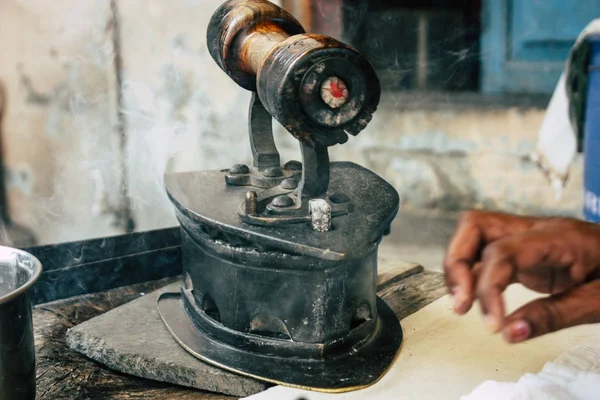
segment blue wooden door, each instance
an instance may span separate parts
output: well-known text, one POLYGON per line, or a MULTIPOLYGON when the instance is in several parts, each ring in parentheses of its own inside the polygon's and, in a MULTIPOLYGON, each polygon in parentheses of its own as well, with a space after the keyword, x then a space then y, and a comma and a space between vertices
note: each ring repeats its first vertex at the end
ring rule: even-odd
POLYGON ((583 28, 592 20, 600 17, 600 0, 484 0, 482 14, 482 37, 481 46, 482 90, 489 93, 509 92, 516 93, 548 93, 552 92, 560 75, 570 48, 583 28))

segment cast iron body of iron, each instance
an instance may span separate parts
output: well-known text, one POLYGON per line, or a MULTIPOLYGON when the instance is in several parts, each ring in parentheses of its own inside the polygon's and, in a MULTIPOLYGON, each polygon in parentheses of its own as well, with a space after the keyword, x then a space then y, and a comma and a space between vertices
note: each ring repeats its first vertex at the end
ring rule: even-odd
POLYGON ((216 63, 240 86, 253 92, 249 114, 249 134, 254 163, 250 166, 239 164, 225 170, 167 174, 164 182, 182 229, 183 282, 181 292, 163 295, 157 303, 162 319, 177 341, 192 354, 205 361, 242 374, 275 383, 324 391, 346 391, 368 386, 379 379, 395 359, 403 335, 394 313, 376 296, 378 244, 398 211, 398 193, 375 173, 349 162, 329 162, 328 147, 348 141, 348 135, 357 135, 370 121, 380 99, 380 85, 371 65, 353 49, 329 37, 308 34, 292 16, 266 0, 226 1, 214 14, 208 29, 208 47, 216 63), (273 139, 272 117, 281 123, 300 143, 302 161, 289 161, 282 167, 273 139))

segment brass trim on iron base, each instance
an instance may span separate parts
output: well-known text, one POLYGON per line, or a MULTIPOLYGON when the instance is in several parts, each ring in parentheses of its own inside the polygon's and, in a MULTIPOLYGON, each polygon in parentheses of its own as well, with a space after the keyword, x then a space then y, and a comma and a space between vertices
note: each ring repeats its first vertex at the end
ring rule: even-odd
MULTIPOLYGON (((319 380, 324 377, 320 374, 312 374, 316 384, 312 386, 300 383, 308 380, 306 374, 302 373, 303 367, 309 367, 315 360, 294 359, 291 363, 297 368, 292 374, 282 375, 278 372, 272 374, 284 377, 278 378, 263 375, 251 369, 240 369, 232 365, 232 358, 228 358, 227 362, 207 356, 207 346, 218 346, 218 353, 225 359, 238 349, 219 344, 215 339, 200 333, 185 311, 180 293, 163 293, 156 302, 162 320, 173 337, 187 352, 202 361, 231 372, 270 383, 305 390, 327 393, 342 393, 364 389, 373 385, 381 379, 393 365, 399 354, 403 335, 401 326, 394 313, 385 302, 378 297, 377 302, 378 316, 378 334, 356 352, 336 361, 344 365, 345 374, 336 376, 337 380, 351 381, 350 385, 338 387, 319 386, 319 380), (373 378, 368 378, 369 372, 361 368, 361 364, 371 367, 371 371, 377 371, 373 378), (381 345, 383 341, 391 344, 390 348, 381 345), (378 357, 383 352, 384 357, 378 357)), ((244 359, 238 358, 238 360, 250 365, 264 365, 264 357, 257 354, 243 353, 244 359)), ((280 367, 274 371, 281 371, 281 364, 285 359, 270 358, 273 367, 280 367)))

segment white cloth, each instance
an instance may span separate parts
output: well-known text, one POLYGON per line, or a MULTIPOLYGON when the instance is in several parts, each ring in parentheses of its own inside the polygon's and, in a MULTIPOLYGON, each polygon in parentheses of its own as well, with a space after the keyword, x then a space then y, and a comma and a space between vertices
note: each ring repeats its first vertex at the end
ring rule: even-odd
MULTIPOLYGON (((569 168, 575 156, 577 149, 576 121, 572 120, 569 107, 569 98, 566 85, 569 74, 569 69, 574 67, 573 62, 573 51, 571 51, 563 73, 560 78, 547 109, 538 136, 538 141, 536 151, 532 156, 550 180, 559 195, 568 177, 569 168)), ((592 34, 600 34, 600 18, 591 22, 581 33, 573 47, 573 49, 584 44, 585 38, 592 34)))
POLYGON ((546 364, 541 372, 537 374, 526 374, 518 382, 514 383, 487 381, 482 384, 467 396, 463 396, 460 400, 579 400, 600 400, 600 350, 588 347, 577 347, 565 353, 554 362, 546 364))

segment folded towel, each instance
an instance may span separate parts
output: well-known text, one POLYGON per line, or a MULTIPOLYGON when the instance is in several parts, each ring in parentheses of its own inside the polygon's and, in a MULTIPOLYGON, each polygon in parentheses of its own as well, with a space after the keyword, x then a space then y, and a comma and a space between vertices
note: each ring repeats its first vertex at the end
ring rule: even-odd
POLYGON ((539 132, 536 152, 532 155, 532 159, 537 162, 548 177, 555 188, 558 197, 568 177, 569 169, 577 151, 577 140, 583 136, 583 127, 585 107, 587 95, 587 77, 589 48, 586 40, 587 36, 600 34, 600 19, 595 19, 580 34, 569 55, 564 71, 559 80, 547 109, 539 132))

